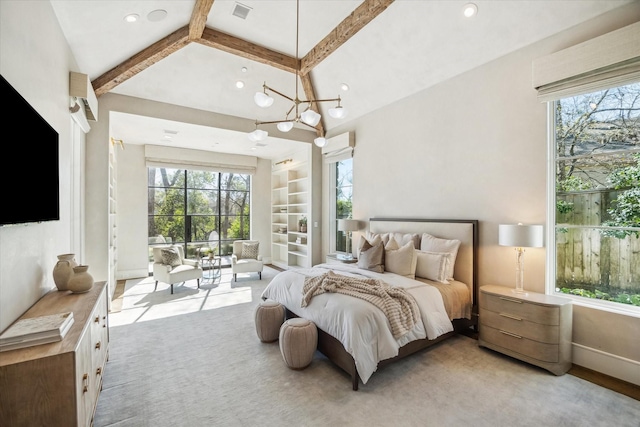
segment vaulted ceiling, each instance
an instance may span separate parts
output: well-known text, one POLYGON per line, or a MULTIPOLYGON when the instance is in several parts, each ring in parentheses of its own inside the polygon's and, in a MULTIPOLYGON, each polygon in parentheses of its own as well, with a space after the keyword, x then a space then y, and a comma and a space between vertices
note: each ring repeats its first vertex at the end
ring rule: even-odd
MULTIPOLYGON (((98 96, 110 92, 261 121, 280 120, 292 104, 278 96, 270 109, 260 109, 252 100, 264 83, 294 98, 297 83, 301 99, 342 98, 342 104, 349 112, 347 122, 530 44, 634 0, 594 0, 474 1, 478 8, 478 15, 470 19, 463 17, 462 10, 467 1, 445 0, 300 0, 299 26, 296 30, 296 2, 292 0, 245 0, 103 1, 51 0, 54 10, 78 63, 79 71, 88 74, 98 96), (136 23, 125 22, 124 16, 134 13, 140 18, 136 23), (236 10, 247 12, 245 19, 234 15, 236 10), (237 80, 244 81, 244 89, 236 88, 237 80), (349 91, 341 91, 342 82, 349 86, 349 91), (296 81, 295 68, 299 70, 300 80, 296 81)), ((242 133, 118 113, 110 121, 112 135, 128 144, 170 145, 275 158, 291 147, 287 142, 269 137, 265 146, 257 147, 242 133), (171 131, 171 139, 166 138, 167 130, 171 131)), ((327 115, 327 108, 335 105, 320 104, 321 121, 316 131, 319 135, 341 123, 327 115)), ((273 135, 275 127, 266 127, 273 135)))

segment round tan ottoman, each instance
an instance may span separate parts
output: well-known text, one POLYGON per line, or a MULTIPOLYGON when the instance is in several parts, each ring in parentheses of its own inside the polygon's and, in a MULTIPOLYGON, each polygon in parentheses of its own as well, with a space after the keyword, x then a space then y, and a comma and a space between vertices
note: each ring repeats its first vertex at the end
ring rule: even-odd
POLYGON ((273 342, 278 340, 280 328, 284 321, 285 317, 285 310, 284 306, 277 302, 269 300, 261 301, 255 310, 255 323, 257 335, 262 342, 273 342))
POLYGON ((317 329, 315 324, 307 319, 299 318, 291 318, 284 322, 280 328, 279 337, 279 344, 281 353, 285 362, 290 369, 304 369, 310 364, 317 346, 317 329))

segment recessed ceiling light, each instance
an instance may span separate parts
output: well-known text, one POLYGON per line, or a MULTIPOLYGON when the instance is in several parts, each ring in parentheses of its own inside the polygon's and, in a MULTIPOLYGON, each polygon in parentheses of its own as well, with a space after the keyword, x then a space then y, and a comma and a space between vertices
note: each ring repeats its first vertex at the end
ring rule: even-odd
POLYGON ((350 90, 349 89, 349 85, 345 83, 342 83, 340 86, 341 90, 346 91, 350 90))
POLYGON ((477 5, 476 5, 472 3, 469 3, 465 5, 463 9, 463 13, 465 17, 470 18, 476 15, 478 10, 477 5))
POLYGON ((133 14, 129 14, 124 17, 124 20, 127 22, 131 22, 129 23, 135 22, 139 19, 139 15, 134 13, 133 14))
POLYGON ((238 80, 237 82, 236 80, 235 86, 239 89, 243 88, 244 86, 244 82, 240 80, 238 80))
POLYGON ((241 70, 244 74, 245 73, 248 71, 247 67, 242 67, 241 70))
POLYGON ((166 18, 167 14, 167 11, 162 9, 158 9, 153 11, 152 11, 147 15, 147 19, 152 22, 156 22, 161 21, 166 18))

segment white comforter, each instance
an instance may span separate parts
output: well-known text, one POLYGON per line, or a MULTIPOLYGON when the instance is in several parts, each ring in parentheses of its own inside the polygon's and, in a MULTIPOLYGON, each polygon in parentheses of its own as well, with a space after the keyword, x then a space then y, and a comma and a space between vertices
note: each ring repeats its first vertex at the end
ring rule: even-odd
POLYGON ((311 320, 321 329, 339 340, 349 354, 353 356, 360 379, 365 384, 376 369, 379 361, 397 356, 400 347, 413 340, 426 338, 433 339, 454 329, 446 311, 442 298, 438 290, 433 286, 392 273, 376 273, 349 265, 321 264, 311 268, 288 270, 280 273, 271 281, 262 294, 262 298, 278 301, 298 316, 311 320), (332 269, 336 273, 360 278, 364 276, 380 279, 392 286, 404 287, 416 299, 422 318, 409 333, 396 340, 393 336, 389 322, 383 312, 374 305, 366 301, 346 295, 335 293, 326 293, 313 297, 307 307, 301 307, 305 277, 323 274, 332 269))

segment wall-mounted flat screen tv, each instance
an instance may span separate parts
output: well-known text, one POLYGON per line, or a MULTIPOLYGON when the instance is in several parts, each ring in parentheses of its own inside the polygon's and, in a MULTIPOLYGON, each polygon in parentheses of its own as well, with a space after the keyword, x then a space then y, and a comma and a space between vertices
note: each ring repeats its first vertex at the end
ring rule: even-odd
POLYGON ((5 170, 2 185, 0 216, 0 226, 11 224, 18 224, 60 220, 59 159, 59 134, 0 74, 0 98, 5 106, 3 113, 3 122, 14 128, 13 137, 4 140, 13 148, 11 156, 5 157, 5 165, 13 164, 5 170))

